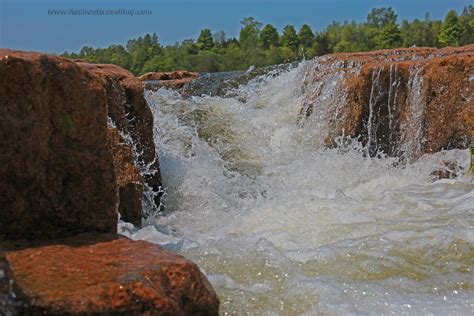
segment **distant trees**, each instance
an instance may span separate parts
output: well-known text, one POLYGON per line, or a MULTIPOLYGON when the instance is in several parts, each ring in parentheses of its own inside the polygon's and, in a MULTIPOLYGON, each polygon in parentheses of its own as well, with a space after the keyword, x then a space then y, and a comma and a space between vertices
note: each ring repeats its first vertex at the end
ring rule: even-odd
POLYGON ((474 8, 469 4, 460 15, 454 11, 448 12, 443 21, 431 19, 428 13, 423 19, 403 20, 399 25, 397 14, 391 7, 375 8, 370 11, 365 21, 361 23, 353 21, 333 22, 319 32, 314 32, 308 24, 302 25, 297 32, 293 25, 286 25, 280 33, 273 24, 267 24, 262 28, 263 24, 252 17, 247 17, 242 20, 238 38, 227 38, 223 30, 213 34, 209 28, 202 29, 196 39, 188 39, 172 45, 161 46, 155 33, 129 40, 126 45, 112 45, 107 48, 95 48, 88 46, 83 47, 79 53, 66 53, 62 55, 73 58, 81 58, 93 63, 115 63, 137 74, 153 71, 169 71, 180 69, 203 72, 210 71, 224 71, 248 68, 251 65, 261 66, 297 60, 335 52, 351 52, 400 47, 421 46, 441 47, 466 45, 474 43, 474 8))
POLYGON ((207 29, 202 29, 199 36, 197 40, 197 45, 199 49, 204 50, 209 50, 213 48, 214 47, 214 43, 213 36, 211 32, 211 30, 206 28, 207 29))
POLYGON ((305 24, 301 26, 301 27, 298 34, 299 42, 304 49, 308 49, 313 45, 314 41, 314 34, 310 26, 306 24, 305 24))
POLYGON ((397 24, 393 23, 394 22, 390 22, 385 24, 375 38, 376 47, 381 49, 386 48, 395 48, 401 46, 402 42, 402 36, 397 24))
POLYGON ((241 46, 244 50, 248 50, 252 48, 255 48, 258 42, 259 35, 262 24, 256 20, 252 17, 246 17, 240 22, 242 26, 239 35, 239 42, 241 46))
POLYGON ((373 8, 367 17, 367 25, 374 28, 381 29, 385 26, 389 24, 396 24, 397 22, 397 15, 394 10, 390 7, 387 8, 384 7, 380 8, 373 8))
POLYGON ((440 44, 444 46, 459 46, 461 39, 463 35, 462 29, 456 11, 450 10, 446 16, 441 28, 438 39, 440 44))
POLYGON ((218 46, 225 46, 226 42, 225 36, 225 32, 221 30, 221 31, 216 32, 213 36, 214 44, 218 46))
POLYGON ((407 20, 403 20, 400 28, 403 41, 403 46, 408 47, 415 45, 415 46, 426 47, 435 47, 439 46, 438 38, 439 32, 441 25, 441 21, 431 21, 429 14, 426 14, 424 20, 414 19, 411 23, 407 20))
POLYGON ((460 45, 466 45, 472 43, 474 43, 474 7, 471 5, 467 6, 469 7, 465 7, 462 13, 459 18, 459 22, 461 26, 462 30, 462 35, 460 41, 460 45))
POLYGON ((297 52, 299 45, 299 39, 295 29, 294 26, 290 25, 286 25, 283 30, 283 33, 281 39, 282 46, 290 49, 294 52, 297 52))
POLYGON ((279 45, 279 35, 276 28, 272 25, 271 24, 267 24, 260 33, 260 43, 262 48, 267 49, 268 49, 272 47, 278 47, 279 45))

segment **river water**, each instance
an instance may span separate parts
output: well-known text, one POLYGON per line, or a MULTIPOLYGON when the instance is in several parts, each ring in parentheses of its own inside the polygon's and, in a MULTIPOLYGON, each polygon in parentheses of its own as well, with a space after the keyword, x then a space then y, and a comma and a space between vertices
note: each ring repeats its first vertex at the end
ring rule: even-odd
POLYGON ((165 212, 149 219, 150 225, 138 229, 122 222, 118 228, 126 235, 160 244, 196 262, 207 276, 220 296, 222 315, 259 315, 432 314, 441 315, 468 314, 474 312, 474 185, 470 176, 461 175, 454 179, 434 180, 431 173, 447 159, 465 168, 469 158, 467 150, 451 150, 423 157, 409 164, 398 164, 399 159, 380 154, 369 157, 365 148, 355 140, 339 139, 337 148, 325 148, 324 142, 327 119, 324 108, 302 121, 301 110, 305 100, 304 77, 315 61, 307 61, 293 67, 271 70, 239 84, 230 75, 223 80, 225 87, 200 96, 162 89, 146 94, 155 119, 155 139, 159 154, 165 191, 164 200, 165 212))

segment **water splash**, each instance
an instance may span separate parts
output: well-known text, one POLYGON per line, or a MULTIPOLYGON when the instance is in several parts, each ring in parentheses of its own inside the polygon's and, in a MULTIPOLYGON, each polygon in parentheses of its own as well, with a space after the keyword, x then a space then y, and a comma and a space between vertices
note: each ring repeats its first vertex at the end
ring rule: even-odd
MULTIPOLYGON (((169 214, 156 218, 155 225, 127 233, 133 238, 157 242, 194 260, 204 271, 219 293, 223 314, 249 315, 375 314, 401 313, 410 314, 467 314, 474 309, 474 243, 473 224, 474 186, 468 177, 433 182, 431 173, 447 159, 463 167, 467 162, 467 152, 459 150, 447 151, 424 157, 412 163, 396 167, 398 159, 379 154, 377 158, 366 155, 366 148, 357 141, 339 137, 335 149, 323 146, 329 124, 338 124, 338 109, 345 98, 343 71, 328 71, 317 80, 310 78, 308 72, 316 68, 323 72, 325 68, 339 65, 324 65, 315 61, 303 63, 293 69, 258 77, 221 96, 183 96, 176 92, 161 89, 146 96, 154 115, 156 144, 159 150, 165 194, 164 202, 169 214), (300 120, 302 111, 311 111, 312 115, 304 122, 300 120)), ((397 77, 394 69, 390 81, 389 102, 383 106, 395 110, 397 77)), ((420 84, 419 78, 410 83, 415 101, 420 84)), ((407 128, 416 131, 418 124, 407 128)), ((358 71, 357 64, 350 71, 358 71)))

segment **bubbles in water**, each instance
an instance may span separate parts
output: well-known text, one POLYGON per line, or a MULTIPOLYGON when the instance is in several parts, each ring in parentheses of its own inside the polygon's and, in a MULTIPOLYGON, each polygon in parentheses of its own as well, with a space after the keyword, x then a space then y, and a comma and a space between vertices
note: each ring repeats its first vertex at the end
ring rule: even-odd
POLYGON ((338 139, 338 147, 330 149, 323 146, 329 110, 333 111, 344 98, 339 74, 324 83, 307 81, 307 71, 320 66, 305 62, 295 68, 275 71, 255 78, 220 96, 183 96, 176 92, 163 89, 146 94, 154 115, 156 143, 160 156, 167 214, 156 218, 155 225, 127 232, 131 237, 159 243, 194 260, 207 275, 220 295, 223 313, 269 315, 370 313, 453 314, 472 312, 474 304, 474 236, 471 229, 474 224, 474 187, 469 177, 433 181, 431 174, 447 160, 463 167, 467 161, 467 153, 458 149, 423 157, 413 164, 399 165, 398 159, 384 156, 366 157, 365 150, 356 140, 338 139), (297 124, 308 103, 305 93, 311 89, 320 89, 317 111, 306 124, 297 124))

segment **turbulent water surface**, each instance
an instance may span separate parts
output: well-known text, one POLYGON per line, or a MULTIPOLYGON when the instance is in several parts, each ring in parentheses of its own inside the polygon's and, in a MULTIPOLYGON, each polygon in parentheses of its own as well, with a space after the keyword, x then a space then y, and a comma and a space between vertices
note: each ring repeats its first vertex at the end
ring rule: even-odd
MULTIPOLYGON (((398 159, 382 156, 368 158, 367 150, 355 141, 340 140, 338 148, 324 148, 325 128, 328 120, 324 102, 312 116, 302 120, 301 113, 305 97, 303 90, 304 77, 313 62, 305 62, 290 69, 274 69, 239 86, 230 84, 212 95, 190 96, 163 89, 148 93, 147 98, 154 113, 156 145, 159 150, 165 194, 164 202, 166 213, 152 219, 153 225, 130 230, 129 224, 121 223, 120 230, 134 238, 159 243, 195 261, 205 273, 219 294, 222 314, 242 315, 387 314, 391 313, 422 314, 468 314, 474 311, 474 186, 470 176, 434 181, 430 175, 446 158, 466 167, 468 151, 452 150, 428 156, 408 165, 397 164, 398 159)), ((323 90, 321 99, 337 99, 335 89, 323 90)))

